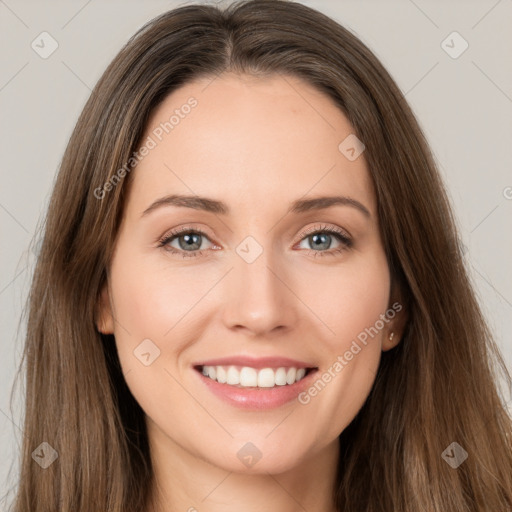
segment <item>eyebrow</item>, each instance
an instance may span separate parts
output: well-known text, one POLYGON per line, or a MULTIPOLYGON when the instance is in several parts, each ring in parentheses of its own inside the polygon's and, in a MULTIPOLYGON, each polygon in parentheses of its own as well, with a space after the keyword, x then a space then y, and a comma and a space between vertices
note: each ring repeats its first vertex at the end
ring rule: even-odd
MULTIPOLYGON (((184 207, 224 215, 229 215, 230 211, 229 207, 224 203, 220 201, 204 197, 197 196, 179 195, 175 194, 160 198, 155 201, 143 212, 142 216, 146 216, 153 211, 162 207, 171 206, 184 207)), ((300 199, 293 202, 289 208, 287 213, 303 213, 309 211, 325 209, 337 205, 341 205, 353 207, 369 218, 371 217, 370 211, 364 205, 358 201, 349 197, 343 196, 323 196, 307 199, 300 199)))

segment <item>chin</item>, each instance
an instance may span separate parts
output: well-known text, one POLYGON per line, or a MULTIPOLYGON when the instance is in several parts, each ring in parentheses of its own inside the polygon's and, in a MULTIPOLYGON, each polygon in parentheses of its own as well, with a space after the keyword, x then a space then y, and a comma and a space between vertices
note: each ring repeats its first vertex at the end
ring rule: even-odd
POLYGON ((241 474, 277 474, 284 473, 293 469, 302 464, 307 457, 307 453, 290 452, 295 449, 283 443, 269 443, 267 439, 266 443, 259 443, 259 449, 256 443, 247 442, 241 443, 238 440, 235 447, 222 449, 224 457, 219 458, 217 453, 212 458, 208 458, 210 463, 226 471, 241 474))

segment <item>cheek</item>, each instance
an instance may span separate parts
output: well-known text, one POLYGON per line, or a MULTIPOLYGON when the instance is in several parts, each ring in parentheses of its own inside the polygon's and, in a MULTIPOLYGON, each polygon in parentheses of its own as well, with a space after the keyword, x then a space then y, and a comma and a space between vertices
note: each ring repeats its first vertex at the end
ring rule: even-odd
POLYGON ((207 275, 203 272, 199 278, 198 272, 194 272, 189 269, 180 269, 175 265, 167 264, 164 259, 154 261, 156 259, 133 256, 134 252, 127 249, 118 258, 113 261, 111 274, 116 310, 120 321, 124 320, 127 325, 127 329, 135 335, 144 336, 152 335, 160 339, 187 313, 204 293, 203 289, 209 284, 204 280, 207 275))
MULTIPOLYGON (((231 275, 217 287, 227 270, 225 266, 204 264, 187 266, 168 262, 163 258, 153 259, 135 255, 137 251, 126 249, 113 260, 111 274, 116 316, 123 328, 116 324, 116 344, 128 387, 150 418, 188 444, 191 424, 198 424, 203 412, 190 406, 190 397, 176 381, 188 378, 186 373, 180 373, 182 355, 213 325, 224 307, 238 297, 232 291, 238 288, 231 275), (146 338, 154 341, 161 351, 160 358, 148 368, 136 360, 133 351, 146 338), (171 423, 168 419, 176 408, 186 411, 179 422, 171 423)), ((324 387, 316 384, 299 409, 304 421, 315 418, 308 435, 304 435, 304 446, 319 440, 335 438, 356 415, 371 389, 380 357, 380 333, 357 351, 351 348, 354 340, 372 326, 387 309, 389 292, 389 274, 384 255, 375 250, 372 256, 360 256, 339 265, 313 265, 307 259, 282 269, 281 274, 293 293, 286 286, 276 289, 282 296, 284 306, 297 309, 299 322, 295 328, 297 338, 316 340, 303 353, 315 354, 322 363, 320 375, 331 372, 331 377, 324 387), (343 367, 340 372, 333 366, 337 363, 343 367)), ((283 423, 282 431, 283 441, 298 429, 300 423, 283 423)), ((208 453, 209 447, 202 447, 200 451, 208 453)))
MULTIPOLYGON (((126 329, 118 329, 122 340, 129 331, 132 344, 137 344, 147 337, 164 346, 164 341, 170 338, 175 327, 175 332, 192 329, 205 315, 209 317, 212 312, 204 310, 223 303, 217 293, 222 293, 223 285, 214 290, 225 273, 225 268, 208 264, 187 266, 161 258, 134 257, 135 252, 125 248, 113 261, 111 274, 113 287, 116 321, 126 329), (205 297, 211 293, 217 296, 216 300, 205 297)), ((285 278, 300 300, 295 303, 290 293, 282 292, 289 302, 288 307, 302 309, 301 301, 310 311, 302 321, 307 328, 315 329, 323 341, 323 348, 330 352, 343 350, 344 346, 366 329, 372 326, 387 309, 389 294, 389 273, 384 254, 377 250, 364 257, 354 258, 346 264, 327 266, 298 263, 295 270, 284 269, 285 278)), ((179 350, 179 339, 173 337, 173 347, 179 350)))
POLYGON ((200 270, 193 266, 180 266, 174 262, 169 262, 164 258, 151 258, 141 255, 135 257, 136 251, 124 247, 112 262, 111 277, 116 320, 115 335, 121 362, 125 368, 139 367, 133 356, 134 351, 145 340, 149 339, 158 347, 160 359, 157 366, 165 364, 166 366, 182 352, 190 342, 200 334, 199 330, 205 325, 205 315, 209 314, 205 309, 209 303, 207 295, 223 275, 224 269, 215 270, 211 267, 200 270))
POLYGON ((356 415, 366 399, 374 382, 380 360, 381 352, 382 329, 385 324, 381 319, 388 309, 390 278, 387 263, 383 253, 375 251, 372 257, 359 260, 350 266, 341 267, 335 272, 330 272, 329 279, 321 279, 317 276, 316 282, 322 282, 324 291, 320 295, 317 287, 307 298, 323 320, 333 332, 328 333, 322 337, 322 344, 325 350, 324 366, 320 370, 317 380, 304 394, 301 402, 319 417, 330 418, 329 435, 338 435, 356 415))
POLYGON ((308 283, 300 283, 301 297, 319 319, 328 327, 323 330, 326 334, 322 337, 325 346, 330 353, 339 353, 348 349, 352 341, 358 337, 364 338, 364 333, 378 322, 381 315, 387 311, 390 287, 390 278, 387 263, 384 255, 377 252, 371 257, 353 261, 350 265, 320 269, 314 274, 308 273, 308 283))
POLYGON ((189 269, 182 271, 164 261, 160 261, 142 256, 135 256, 136 251, 126 247, 121 247, 112 263, 111 272, 113 299, 115 310, 115 339, 119 358, 127 384, 137 401, 150 416, 162 410, 164 404, 170 401, 174 404, 179 403, 181 407, 186 407, 187 397, 173 378, 178 376, 176 365, 180 355, 194 337, 190 331, 198 321, 197 312, 200 308, 195 306, 214 284, 217 277, 213 276, 208 277, 206 271, 199 275, 189 269), (148 360, 144 361, 144 355, 149 353, 148 360))

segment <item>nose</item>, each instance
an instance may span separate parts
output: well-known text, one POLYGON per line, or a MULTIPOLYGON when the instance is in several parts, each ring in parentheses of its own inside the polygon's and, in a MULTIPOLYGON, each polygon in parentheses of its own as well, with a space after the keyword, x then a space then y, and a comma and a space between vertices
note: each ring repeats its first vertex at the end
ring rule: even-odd
POLYGON ((224 324, 231 330, 245 331, 253 337, 267 335, 276 332, 284 332, 292 327, 296 327, 299 319, 297 308, 300 303, 289 283, 289 274, 271 258, 270 251, 264 251, 253 263, 248 263, 241 258, 237 259, 225 285, 226 300, 223 315, 224 324))

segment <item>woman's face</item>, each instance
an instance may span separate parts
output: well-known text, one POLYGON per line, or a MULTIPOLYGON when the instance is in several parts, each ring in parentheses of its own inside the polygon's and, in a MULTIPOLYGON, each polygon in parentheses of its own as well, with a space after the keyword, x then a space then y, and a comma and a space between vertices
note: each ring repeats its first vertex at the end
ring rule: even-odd
POLYGON ((365 160, 349 122, 329 98, 296 77, 258 78, 226 74, 185 85, 167 97, 150 119, 130 186, 110 270, 109 288, 102 293, 102 312, 98 325, 102 332, 114 333, 120 361, 129 388, 147 416, 148 430, 153 444, 193 456, 230 471, 275 473, 288 470, 331 447, 365 402, 374 381, 382 352, 397 342, 388 340, 399 315, 390 295, 390 276, 379 232, 375 197, 365 160))

